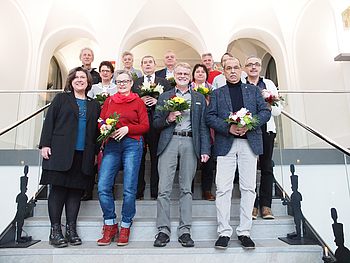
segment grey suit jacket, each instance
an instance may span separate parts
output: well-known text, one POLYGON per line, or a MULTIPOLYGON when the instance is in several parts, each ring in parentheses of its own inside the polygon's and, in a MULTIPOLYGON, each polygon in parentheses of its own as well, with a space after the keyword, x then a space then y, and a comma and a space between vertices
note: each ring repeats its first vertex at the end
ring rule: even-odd
MULTIPOLYGON (((210 139, 209 128, 205 125, 206 106, 205 97, 201 94, 195 91, 191 91, 191 115, 192 137, 194 149, 197 157, 199 159, 201 154, 205 154, 210 155, 210 139)), ((160 137, 157 151, 157 155, 160 155, 164 150, 166 148, 172 137, 176 124, 175 122, 167 124, 166 119, 169 113, 170 112, 165 111, 161 111, 156 108, 153 121, 153 126, 160 131, 160 137)), ((165 101, 174 96, 175 96, 175 89, 173 88, 172 90, 165 92, 161 94, 158 100, 157 106, 159 105, 163 106, 165 101)))
MULTIPOLYGON (((233 143, 234 137, 229 131, 230 125, 225 120, 233 110, 228 86, 226 85, 218 89, 214 90, 210 98, 206 120, 207 125, 215 130, 214 156, 225 156, 229 151, 233 143)), ((260 126, 267 122, 271 115, 269 108, 262 96, 259 87, 242 83, 241 86, 244 107, 248 109, 253 115, 258 117, 260 126)), ((246 133, 249 144, 253 152, 257 155, 263 154, 263 145, 261 128, 257 126, 257 128, 246 133)))

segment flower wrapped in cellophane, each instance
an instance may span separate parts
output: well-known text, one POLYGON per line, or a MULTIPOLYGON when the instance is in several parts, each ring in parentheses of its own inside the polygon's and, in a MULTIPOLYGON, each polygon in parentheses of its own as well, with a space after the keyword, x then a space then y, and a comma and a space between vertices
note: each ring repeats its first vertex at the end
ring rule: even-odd
POLYGON ((212 90, 212 89, 203 85, 199 85, 195 87, 192 89, 200 93, 205 96, 209 96, 211 94, 212 90))
MULTIPOLYGON (((181 97, 174 96, 165 101, 164 99, 164 105, 162 106, 157 106, 157 110, 163 111, 167 111, 172 112, 178 111, 182 112, 187 110, 190 109, 190 103, 183 98, 181 97)), ((176 123, 178 123, 182 121, 183 116, 180 115, 176 117, 176 123)))
POLYGON ((273 94, 272 92, 266 89, 263 89, 262 91, 262 95, 265 101, 271 105, 272 106, 278 106, 278 102, 283 101, 284 101, 284 98, 282 96, 273 94))
POLYGON ((105 143, 113 132, 116 130, 116 124, 118 123, 120 115, 115 112, 112 114, 106 119, 105 120, 101 118, 98 119, 100 134, 97 139, 98 143, 99 142, 105 143))
POLYGON ((231 113, 227 119, 225 119, 226 122, 231 124, 235 124, 240 128, 246 127, 248 130, 252 130, 256 128, 258 126, 259 122, 257 116, 252 116, 251 112, 245 108, 241 108, 239 111, 231 113))
POLYGON ((105 101, 110 95, 110 94, 106 92, 102 92, 102 93, 96 95, 96 100, 100 103, 98 104, 103 105, 105 101))
POLYGON ((158 98, 160 94, 162 94, 164 90, 164 88, 162 85, 150 82, 144 82, 140 87, 140 97, 146 96, 150 96, 154 98, 158 98))

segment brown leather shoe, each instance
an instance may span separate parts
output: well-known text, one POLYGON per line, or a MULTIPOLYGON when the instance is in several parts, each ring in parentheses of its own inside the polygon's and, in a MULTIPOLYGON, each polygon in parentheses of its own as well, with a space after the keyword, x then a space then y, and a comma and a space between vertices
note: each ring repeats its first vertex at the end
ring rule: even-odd
POLYGON ((258 213, 258 208, 254 207, 252 213, 252 219, 255 220, 257 219, 258 213))
POLYGON ((202 194, 202 199, 210 201, 215 201, 215 196, 209 191, 204 191, 202 194))
POLYGON ((263 219, 273 219, 275 218, 272 213, 271 208, 266 206, 263 206, 261 209, 261 215, 263 219))

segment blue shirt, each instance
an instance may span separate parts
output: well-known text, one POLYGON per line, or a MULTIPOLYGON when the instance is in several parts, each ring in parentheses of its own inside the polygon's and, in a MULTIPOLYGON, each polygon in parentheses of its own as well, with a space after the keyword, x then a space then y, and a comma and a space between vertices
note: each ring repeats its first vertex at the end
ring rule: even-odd
POLYGON ((85 146, 86 126, 86 117, 87 105, 87 101, 83 99, 80 99, 76 98, 76 102, 78 106, 79 110, 79 115, 78 113, 79 118, 78 119, 78 129, 76 143, 75 149, 79 151, 83 151, 85 146))

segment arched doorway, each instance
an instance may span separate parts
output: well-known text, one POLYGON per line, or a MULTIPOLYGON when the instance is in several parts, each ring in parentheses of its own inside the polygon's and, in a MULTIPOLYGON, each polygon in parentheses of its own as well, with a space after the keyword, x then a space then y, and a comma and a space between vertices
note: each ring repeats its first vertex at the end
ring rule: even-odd
POLYGON ((261 75, 272 80, 278 87, 278 79, 275 60, 274 59, 270 52, 270 50, 265 44, 260 41, 255 39, 246 38, 242 38, 233 41, 229 44, 227 50, 231 53, 236 57, 240 59, 241 63, 243 64, 247 57, 253 55, 258 57, 262 59, 262 66, 261 75))
POLYGON ((189 63, 192 67, 196 64, 201 62, 200 54, 191 46, 179 40, 173 38, 163 37, 153 37, 155 38, 146 39, 139 43, 130 50, 134 57, 134 64, 135 68, 140 68, 141 58, 146 55, 150 55, 154 56, 157 65, 157 69, 164 68, 163 57, 167 50, 172 50, 176 55, 178 62, 185 62, 189 63))
POLYGON ((50 61, 48 76, 47 86, 47 90, 51 90, 54 89, 54 90, 63 88, 62 83, 62 74, 58 61, 55 56, 53 56, 50 61))

